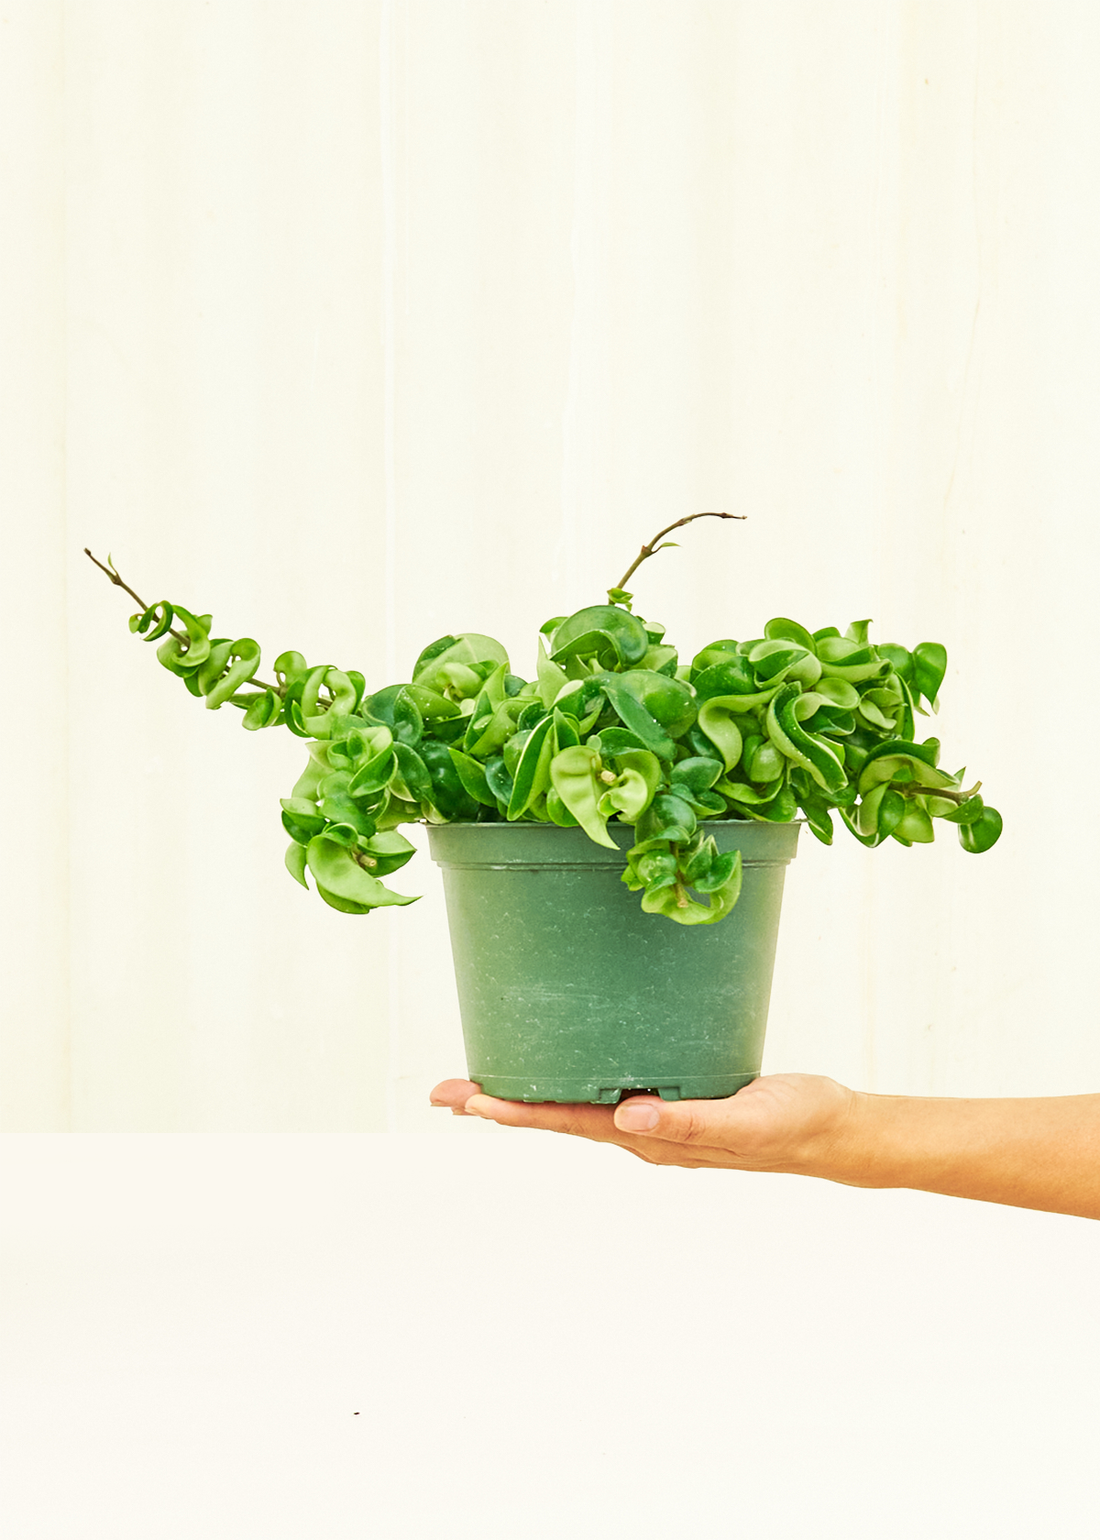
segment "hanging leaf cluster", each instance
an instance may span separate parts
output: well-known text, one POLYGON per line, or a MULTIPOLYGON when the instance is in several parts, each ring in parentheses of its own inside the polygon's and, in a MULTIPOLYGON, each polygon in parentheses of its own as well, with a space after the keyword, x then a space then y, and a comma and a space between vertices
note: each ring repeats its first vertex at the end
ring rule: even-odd
POLYGON ((1001 833, 1001 817, 959 773, 942 770, 937 738, 917 739, 917 718, 936 711, 947 660, 941 644, 871 644, 868 621, 810 631, 791 619, 772 618, 758 638, 716 640, 683 665, 661 627, 633 614, 630 594, 621 586, 603 603, 548 621, 541 629, 535 679, 516 676, 499 641, 471 631, 441 637, 421 652, 408 680, 368 693, 362 673, 307 663, 298 652, 283 652, 274 662, 275 683, 257 684, 261 650, 251 638, 211 638, 212 618, 163 601, 131 617, 130 630, 159 645, 157 658, 211 709, 237 707, 249 731, 281 726, 309 742, 309 763, 282 806, 289 872, 339 911, 356 914, 411 902, 383 884, 415 851, 398 829, 408 823, 526 821, 580 828, 596 844, 620 848, 610 831, 622 824, 634 831, 622 878, 646 911, 685 925, 714 924, 735 907, 742 879, 739 854, 720 854, 707 826, 717 820, 806 821, 817 839, 831 844, 835 818, 869 848, 891 839, 906 846, 932 841, 936 820, 955 824, 964 851, 988 851, 1001 833))

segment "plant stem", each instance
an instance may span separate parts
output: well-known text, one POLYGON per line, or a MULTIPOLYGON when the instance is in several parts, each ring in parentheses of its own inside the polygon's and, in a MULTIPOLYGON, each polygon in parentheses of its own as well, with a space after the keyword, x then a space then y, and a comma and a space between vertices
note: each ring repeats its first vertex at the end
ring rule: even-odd
POLYGON ((723 519, 734 519, 743 520, 748 516, 722 512, 706 511, 683 517, 659 532, 647 543, 642 545, 640 553, 616 586, 620 590, 624 589, 627 583, 642 562, 664 547, 659 544, 669 533, 701 517, 717 517, 723 519))
MULTIPOLYGON (((91 552, 89 548, 84 548, 84 552, 100 570, 105 573, 113 584, 122 588, 134 599, 144 613, 149 607, 139 595, 124 582, 114 567, 109 556, 109 566, 98 561, 91 552)), ((183 641, 187 640, 187 634, 172 629, 171 634, 183 641)))
MULTIPOLYGON (((150 607, 131 587, 122 580, 109 556, 108 561, 111 565, 105 565, 96 559, 89 548, 84 548, 84 552, 100 570, 104 572, 113 584, 120 587, 134 599, 143 613, 150 607)), ((252 678, 244 682, 262 690, 270 690, 282 700, 284 691, 277 685, 271 685, 259 680, 252 678)), ((171 627, 169 634, 182 643, 189 643, 189 634, 171 627)))
POLYGON ((979 781, 967 790, 955 792, 948 788, 933 788, 923 787, 915 784, 909 788, 902 787, 896 788, 906 795, 913 797, 936 797, 951 801, 959 805, 969 800, 978 793, 983 782, 979 781))

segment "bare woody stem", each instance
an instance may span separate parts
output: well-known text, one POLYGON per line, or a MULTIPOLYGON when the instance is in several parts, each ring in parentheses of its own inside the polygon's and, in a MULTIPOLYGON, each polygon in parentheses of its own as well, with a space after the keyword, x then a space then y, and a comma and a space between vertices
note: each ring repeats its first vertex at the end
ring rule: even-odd
MULTIPOLYGON (((122 580, 109 556, 108 561, 111 565, 105 565, 96 559, 89 548, 84 548, 84 552, 100 570, 104 572, 113 584, 120 587, 131 596, 140 607, 143 613, 149 608, 140 596, 122 580)), ((186 634, 172 629, 172 634, 182 641, 188 640, 186 634)))
MULTIPOLYGON (((89 548, 84 548, 84 552, 100 570, 104 572, 115 586, 119 586, 134 599, 144 614, 150 608, 141 597, 120 577, 109 555, 108 560, 109 565, 105 565, 95 558, 89 548)), ((267 684, 253 678, 246 682, 260 689, 269 690, 281 697, 283 692, 279 686, 267 684)), ((172 628, 169 633, 182 643, 190 643, 188 633, 172 628)))
POLYGON ((701 517, 716 517, 722 519, 733 519, 744 520, 747 516, 724 512, 706 511, 683 517, 660 531, 647 543, 642 546, 638 556, 616 586, 620 590, 625 589, 627 583, 642 562, 664 547, 659 543, 670 533, 701 517))

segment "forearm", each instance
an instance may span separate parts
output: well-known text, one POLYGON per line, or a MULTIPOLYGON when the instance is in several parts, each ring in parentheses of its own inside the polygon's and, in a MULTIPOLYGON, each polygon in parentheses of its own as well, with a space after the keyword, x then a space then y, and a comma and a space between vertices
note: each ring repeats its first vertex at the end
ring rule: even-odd
POLYGON ((1018 1099, 966 1099, 901 1097, 860 1094, 832 1143, 807 1167, 808 1173, 858 1187, 901 1187, 1100 1219, 1100 1095, 1018 1099))

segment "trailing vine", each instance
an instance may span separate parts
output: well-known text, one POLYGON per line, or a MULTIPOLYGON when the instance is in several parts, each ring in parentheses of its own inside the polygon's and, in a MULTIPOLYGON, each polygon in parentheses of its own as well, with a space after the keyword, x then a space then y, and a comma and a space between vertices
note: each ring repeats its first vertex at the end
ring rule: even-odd
POLYGON ((122 579, 112 561, 89 558, 139 605, 129 629, 157 647, 158 661, 211 709, 234 706, 250 732, 280 726, 308 742, 308 763, 282 807, 287 870, 335 909, 354 914, 414 902, 383 885, 415 852, 398 828, 415 822, 526 821, 580 828, 595 843, 619 849, 608 828, 625 823, 635 833, 622 878, 646 911, 688 925, 716 923, 735 907, 742 881, 740 854, 720 853, 707 825, 717 820, 788 822, 802 816, 817 839, 831 844, 835 817, 864 845, 929 843, 937 820, 955 825, 965 851, 988 851, 1001 834, 1001 817, 963 777, 941 769, 938 738, 916 739, 917 718, 936 711, 948 657, 939 643, 871 644, 868 620, 811 631, 791 619, 773 618, 750 640, 716 639, 683 665, 661 626, 636 616, 625 585, 672 531, 702 517, 741 518, 727 513, 700 513, 678 520, 648 541, 605 603, 547 621, 539 633, 536 677, 529 681, 515 674, 502 644, 477 632, 443 635, 420 652, 408 680, 367 693, 365 675, 283 652, 273 660, 274 683, 258 680, 262 649, 252 638, 211 637, 212 617, 163 600, 148 605, 122 579))

